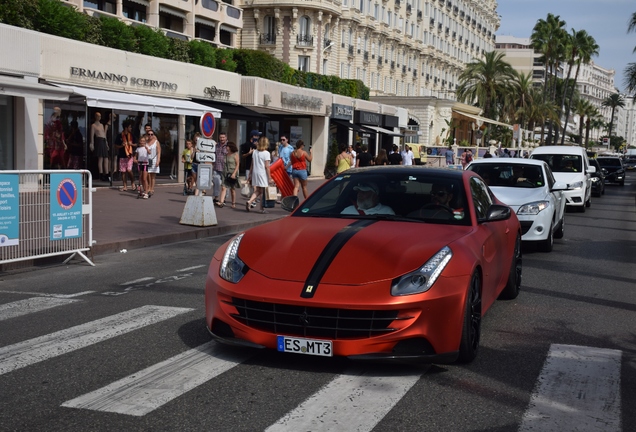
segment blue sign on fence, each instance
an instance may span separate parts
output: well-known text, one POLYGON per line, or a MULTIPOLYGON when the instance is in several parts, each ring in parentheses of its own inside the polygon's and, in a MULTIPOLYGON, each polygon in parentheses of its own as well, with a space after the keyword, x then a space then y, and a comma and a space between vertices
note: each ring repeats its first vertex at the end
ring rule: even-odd
POLYGON ((58 240, 81 237, 82 235, 82 174, 50 174, 50 240, 58 240))
POLYGON ((19 174, 0 174, 0 247, 7 246, 14 246, 19 244, 19 174))

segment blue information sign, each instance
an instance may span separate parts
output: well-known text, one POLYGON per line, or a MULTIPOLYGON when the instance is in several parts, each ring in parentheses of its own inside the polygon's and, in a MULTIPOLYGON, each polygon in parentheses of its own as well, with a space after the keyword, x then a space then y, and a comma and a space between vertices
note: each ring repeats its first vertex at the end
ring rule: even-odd
POLYGON ((0 247, 9 246, 14 246, 19 244, 19 174, 0 174, 0 247))
POLYGON ((81 237, 82 235, 82 174, 50 174, 50 240, 58 240, 81 237))

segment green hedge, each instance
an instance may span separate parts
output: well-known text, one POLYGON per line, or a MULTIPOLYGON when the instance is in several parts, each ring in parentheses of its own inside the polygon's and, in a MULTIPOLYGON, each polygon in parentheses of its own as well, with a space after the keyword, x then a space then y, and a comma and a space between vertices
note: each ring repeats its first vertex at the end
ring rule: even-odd
POLYGON ((160 29, 153 29, 145 25, 128 25, 116 18, 104 16, 96 18, 83 14, 57 0, 0 0, 0 23, 16 26, 54 35, 136 53, 235 72, 247 76, 253 76, 302 87, 320 90, 365 100, 369 100, 369 89, 359 80, 349 80, 309 72, 297 71, 265 51, 242 49, 218 49, 206 42, 195 40, 189 42, 167 37, 160 29))

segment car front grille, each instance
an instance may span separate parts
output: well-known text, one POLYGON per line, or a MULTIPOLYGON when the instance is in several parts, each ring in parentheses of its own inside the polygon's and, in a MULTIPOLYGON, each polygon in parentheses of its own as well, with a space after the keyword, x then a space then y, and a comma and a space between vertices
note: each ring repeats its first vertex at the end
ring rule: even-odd
POLYGON ((520 221, 520 225, 522 230, 522 235, 526 234, 529 231, 533 224, 533 221, 520 221))
POLYGON ((252 328, 270 333, 304 337, 315 337, 328 338, 333 340, 340 339, 367 338, 392 332, 397 329, 390 327, 392 322, 398 319, 410 319, 410 317, 398 318, 398 311, 392 310, 364 310, 321 308, 252 301, 233 297, 231 303, 239 313, 230 315, 238 321, 252 328))

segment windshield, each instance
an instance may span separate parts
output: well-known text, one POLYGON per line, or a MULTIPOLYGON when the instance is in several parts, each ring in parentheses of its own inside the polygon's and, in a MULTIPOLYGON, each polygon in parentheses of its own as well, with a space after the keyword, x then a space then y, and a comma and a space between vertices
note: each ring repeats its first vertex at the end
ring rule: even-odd
POLYGON ((560 154, 533 154, 531 158, 545 161, 554 173, 582 172, 582 159, 580 155, 560 154))
POLYGON ((538 188, 542 187, 546 184, 541 167, 536 165, 507 163, 503 161, 500 163, 493 163, 473 164, 468 169, 477 173, 490 186, 525 188, 538 188))
POLYGON ((601 166, 602 167, 620 167, 621 163, 620 159, 616 158, 598 158, 597 160, 601 166))
POLYGON ((372 169, 363 172, 339 175, 318 190, 298 207, 292 216, 297 217, 319 217, 352 218, 422 222, 457 225, 470 225, 470 216, 466 206, 465 192, 459 176, 441 176, 430 173, 415 174, 411 171, 407 173, 379 172, 372 169))

